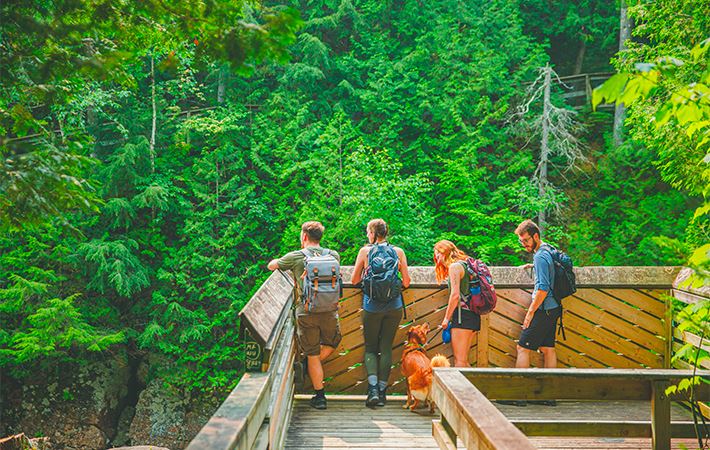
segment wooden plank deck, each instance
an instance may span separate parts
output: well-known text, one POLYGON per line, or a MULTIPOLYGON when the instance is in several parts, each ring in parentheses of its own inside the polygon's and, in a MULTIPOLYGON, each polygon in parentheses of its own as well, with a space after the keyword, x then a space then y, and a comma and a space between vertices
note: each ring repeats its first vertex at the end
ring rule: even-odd
MULTIPOLYGON (((362 450, 373 449, 439 449, 432 435, 432 419, 440 418, 438 412, 433 415, 415 413, 402 409, 404 397, 392 397, 386 407, 372 410, 364 406, 364 396, 328 396, 328 410, 319 411, 310 407, 308 402, 309 396, 299 394, 294 402, 293 412, 285 444, 285 449, 335 449, 354 448, 362 450)), ((565 401, 554 407, 535 405, 520 407, 495 404, 511 421, 550 420, 570 421, 591 417, 598 421, 650 421, 650 409, 648 402, 638 401, 614 402, 579 402, 565 401)), ((651 449, 651 439, 637 438, 531 437, 533 444, 540 449, 607 449, 611 450, 630 449, 651 449)), ((671 414, 673 422, 691 420, 689 412, 674 403, 671 414)), ((673 439, 672 448, 697 448, 697 442, 692 439, 673 439)))

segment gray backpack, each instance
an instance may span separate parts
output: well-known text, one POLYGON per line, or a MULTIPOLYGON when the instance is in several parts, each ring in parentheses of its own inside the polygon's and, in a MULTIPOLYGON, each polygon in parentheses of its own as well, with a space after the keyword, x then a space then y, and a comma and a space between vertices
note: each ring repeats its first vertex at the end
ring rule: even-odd
POLYGON ((336 311, 342 294, 342 282, 339 262, 331 253, 329 249, 324 249, 322 253, 313 252, 309 250, 304 249, 300 251, 304 254, 305 259, 304 264, 302 301, 306 312, 313 313, 336 311))

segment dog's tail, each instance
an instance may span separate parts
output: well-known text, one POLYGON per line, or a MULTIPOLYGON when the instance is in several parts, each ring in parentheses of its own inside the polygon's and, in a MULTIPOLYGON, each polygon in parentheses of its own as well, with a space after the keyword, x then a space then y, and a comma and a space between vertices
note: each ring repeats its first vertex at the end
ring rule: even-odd
POLYGON ((448 358, 441 354, 436 354, 431 360, 431 366, 432 368, 437 367, 450 367, 450 364, 448 358))

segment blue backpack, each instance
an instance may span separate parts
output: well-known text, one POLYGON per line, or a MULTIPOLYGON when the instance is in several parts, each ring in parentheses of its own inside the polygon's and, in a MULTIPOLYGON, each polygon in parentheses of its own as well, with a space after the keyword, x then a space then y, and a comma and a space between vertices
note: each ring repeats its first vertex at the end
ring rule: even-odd
POLYGON ((369 297, 369 301, 374 301, 380 303, 388 303, 397 299, 402 291, 402 282, 398 275, 399 269, 399 259, 394 247, 387 243, 382 244, 374 244, 368 254, 368 266, 362 281, 363 290, 369 297))

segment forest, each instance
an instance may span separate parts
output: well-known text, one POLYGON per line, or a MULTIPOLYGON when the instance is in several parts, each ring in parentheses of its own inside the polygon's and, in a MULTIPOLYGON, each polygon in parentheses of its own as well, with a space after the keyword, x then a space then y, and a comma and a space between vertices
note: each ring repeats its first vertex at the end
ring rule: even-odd
POLYGON ((491 265, 516 265, 529 262, 512 230, 524 218, 544 219, 544 239, 568 251, 576 266, 691 265, 707 284, 710 252, 710 70, 710 4, 707 0, 595 1, 310 0, 271 2, 204 0, 131 2, 40 0, 0 4, 0 371, 14 378, 121 354, 135 361, 154 357, 153 374, 180 391, 223 392, 236 384, 244 369, 237 314, 269 273, 265 263, 297 247, 301 222, 319 219, 325 226, 324 245, 339 250, 345 264, 353 264, 369 219, 382 218, 391 226, 391 242, 407 250, 410 265, 431 265, 433 243, 446 237, 491 265), (566 76, 603 73, 610 79, 585 102, 571 104, 566 76), (620 42, 620 23, 629 34, 620 42))

